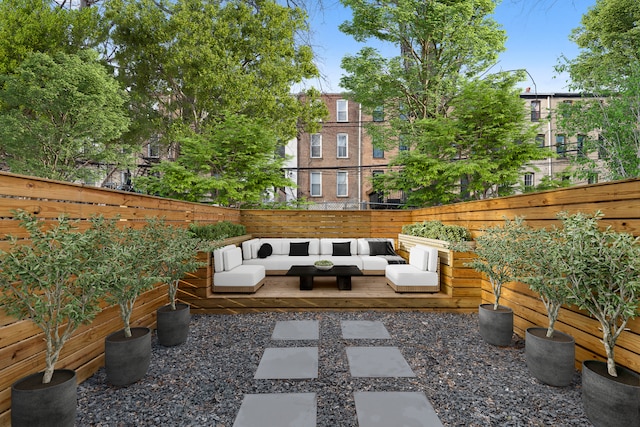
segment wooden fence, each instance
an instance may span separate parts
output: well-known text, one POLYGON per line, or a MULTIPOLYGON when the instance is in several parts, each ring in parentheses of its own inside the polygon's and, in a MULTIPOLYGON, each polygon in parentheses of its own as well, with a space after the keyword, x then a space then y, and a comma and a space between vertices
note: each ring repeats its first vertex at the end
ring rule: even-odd
MULTIPOLYGON (((592 212, 599 209, 606 215, 603 224, 612 225, 615 229, 640 235, 640 179, 571 188, 539 193, 406 211, 289 211, 233 210, 117 191, 101 189, 9 174, 0 172, 0 236, 22 233, 11 213, 11 209, 25 209, 43 218, 54 219, 61 213, 84 220, 96 214, 112 217, 118 216, 129 225, 139 224, 147 217, 163 217, 170 223, 180 224, 216 222, 226 220, 245 224, 248 233, 258 237, 397 237, 403 224, 438 219, 445 223, 467 226, 475 236, 485 227, 501 223, 504 217, 524 216, 532 226, 547 226, 556 222, 557 211, 592 212)), ((7 423, 10 404, 10 385, 17 378, 44 369, 43 343, 41 333, 29 322, 10 318, 0 312, 0 426, 7 423)), ((106 307, 91 325, 84 327, 75 334, 65 348, 57 367, 75 369, 81 382, 103 365, 104 336, 122 327, 116 307, 106 307)), ((577 344, 577 362, 589 358, 603 358, 597 322, 573 307, 566 307, 561 311, 557 329, 575 336, 577 344)), ((503 292, 503 303, 514 309, 516 331, 520 336, 529 325, 545 325, 544 308, 534 293, 518 283, 507 285, 503 292)), ((636 371, 640 371, 640 319, 635 319, 618 341, 617 362, 636 371)), ((160 287, 141 295, 134 312, 135 326, 154 326, 156 308, 166 303, 166 290, 160 287)), ((483 302, 493 302, 488 283, 480 279, 468 277, 478 282, 483 302)), ((467 278, 460 277, 468 286, 468 292, 477 293, 467 278)), ((447 268, 455 270, 464 260, 456 260, 447 268)), ((0 240, 0 247, 6 247, 7 243, 0 240)), ((452 278, 459 277, 451 271, 452 278)))
MULTIPOLYGON (((483 228, 503 223, 505 217, 512 219, 516 216, 522 216, 533 227, 544 227, 557 223, 556 215, 559 211, 592 213, 599 209, 603 214, 602 225, 610 225, 617 230, 640 236, 640 179, 633 179, 509 197, 413 210, 413 221, 438 220, 448 224, 467 226, 476 236, 483 228)), ((576 341, 576 366, 580 365, 582 360, 589 359, 605 360, 605 355, 599 328, 599 322, 575 307, 562 307, 555 328, 573 336, 576 341)), ((544 306, 536 294, 520 283, 510 283, 503 288, 501 302, 514 310, 515 332, 523 338, 525 329, 532 326, 547 326, 546 313, 544 306)), ((628 323, 629 331, 623 333, 618 340, 616 350, 616 362, 640 373, 640 317, 628 323)), ((490 283, 482 279, 482 302, 494 303, 490 283)))
MULTIPOLYGON (((63 213, 74 219, 86 220, 97 213, 109 218, 119 216, 123 225, 134 226, 143 224, 146 217, 164 217, 167 223, 187 225, 191 222, 214 223, 224 220, 240 223, 240 211, 171 200, 125 192, 76 185, 0 172, 0 247, 7 250, 8 244, 5 238, 7 234, 23 237, 27 234, 12 217, 11 210, 22 209, 30 212, 41 218, 53 220, 63 213)), ((0 425, 9 425, 10 389, 12 383, 23 376, 43 370, 45 345, 41 331, 30 321, 11 318, 0 309, 0 425)), ((85 380, 104 364, 104 339, 107 335, 122 328, 119 310, 117 306, 105 307, 92 323, 79 329, 65 345, 55 368, 67 368, 76 370, 79 382, 85 380)), ((156 309, 168 302, 166 286, 159 286, 138 298, 132 317, 132 326, 155 327, 156 309)))

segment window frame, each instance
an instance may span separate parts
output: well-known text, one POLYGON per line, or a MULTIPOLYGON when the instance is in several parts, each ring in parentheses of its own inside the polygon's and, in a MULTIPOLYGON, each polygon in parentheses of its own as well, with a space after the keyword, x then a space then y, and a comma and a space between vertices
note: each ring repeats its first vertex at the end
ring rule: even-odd
POLYGON ((336 197, 348 197, 348 172, 346 171, 337 171, 336 176, 336 197), (343 192, 342 194, 340 190, 341 186, 345 187, 344 188, 344 194, 343 192), (343 183, 339 182, 341 181, 340 177, 344 177, 344 181, 343 183))
POLYGON ((338 133, 336 136, 336 157, 339 158, 347 158, 349 157, 348 146, 349 143, 348 138, 348 134, 346 133, 338 133), (341 149, 341 148, 344 149, 344 155, 340 155, 341 149), (340 145, 342 140, 344 145, 340 145))
POLYGON ((535 184, 535 173, 533 172, 526 172, 524 175, 524 187, 527 188, 532 188, 535 184))
POLYGON ((530 104, 531 114, 530 118, 532 122, 539 122, 541 118, 541 101, 539 100, 532 100, 530 104))
POLYGON ((348 122, 348 100, 342 99, 340 99, 336 101, 336 121, 339 122, 348 122))
POLYGON ((310 158, 322 158, 322 134, 318 133, 315 133, 310 135, 310 158), (317 147, 319 152, 318 155, 314 155, 314 146, 316 149, 317 147), (317 146, 314 145, 314 137, 317 137, 317 146))
POLYGON ((309 186, 310 184, 309 191, 310 197, 322 197, 322 172, 310 172, 309 179, 309 186), (318 193, 314 193, 314 186, 318 186, 318 193), (314 177, 316 177, 319 182, 315 183, 314 182, 314 177))
POLYGON ((567 155, 567 148, 566 135, 562 134, 557 134, 556 137, 556 145, 555 143, 556 152, 560 157, 565 158, 567 155), (559 142, 561 138, 562 142, 559 142))

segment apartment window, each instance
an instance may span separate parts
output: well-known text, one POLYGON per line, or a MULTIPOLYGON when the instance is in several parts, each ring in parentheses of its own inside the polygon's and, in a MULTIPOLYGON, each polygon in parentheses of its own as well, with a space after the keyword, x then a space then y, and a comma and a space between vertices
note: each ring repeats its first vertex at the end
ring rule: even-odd
POLYGON ((534 173, 530 172, 524 174, 524 184, 525 188, 530 188, 534 186, 534 173))
POLYGON ((336 195, 339 197, 347 197, 348 195, 348 172, 340 171, 338 172, 337 173, 337 184, 336 195))
POLYGON ((374 122, 383 122, 384 120, 384 108, 381 106, 379 106, 374 109, 373 113, 372 118, 374 122))
POLYGON ((313 197, 320 197, 322 194, 322 176, 321 172, 311 172, 310 177, 310 195, 313 197))
POLYGON ((147 146, 147 157, 152 158, 159 158, 160 150, 159 144, 157 143, 149 143, 147 146))
POLYGON ((383 149, 374 147, 373 150, 373 158, 380 159, 384 158, 384 151, 383 149))
POLYGON ((582 158, 586 157, 585 149, 584 148, 584 144, 586 139, 586 135, 578 135, 577 138, 577 156, 582 158))
POLYGON ((336 105, 337 117, 337 121, 340 122, 347 122, 348 120, 348 101, 346 100, 338 100, 336 105))
POLYGON ((537 100, 533 101, 531 101, 531 121, 535 122, 539 121, 541 116, 540 115, 541 102, 537 100))
POLYGON ((563 135, 557 135, 556 138, 556 153, 561 157, 566 157, 566 137, 563 135))
POLYGON ((338 134, 337 137, 337 157, 340 158, 347 158, 348 156, 348 149, 347 151, 348 143, 348 135, 346 134, 338 134))
POLYGON ((598 159, 602 159, 606 158, 607 152, 605 145, 605 141, 603 136, 600 134, 598 137, 598 159))
POLYGON ((538 134, 535 139, 536 143, 539 148, 544 148, 545 146, 545 135, 543 134, 538 134))
POLYGON ((313 158, 321 158, 322 156, 322 135, 317 133, 311 135, 310 152, 310 157, 313 158))
POLYGON ((402 151, 408 151, 409 149, 409 147, 406 142, 406 138, 404 135, 400 135, 399 138, 399 150, 402 151))

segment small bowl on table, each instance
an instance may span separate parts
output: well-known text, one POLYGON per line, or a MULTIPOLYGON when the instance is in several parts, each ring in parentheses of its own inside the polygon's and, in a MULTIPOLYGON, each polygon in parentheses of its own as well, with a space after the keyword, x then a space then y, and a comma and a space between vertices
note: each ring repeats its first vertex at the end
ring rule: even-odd
POLYGON ((331 261, 325 260, 315 261, 314 265, 318 270, 325 271, 329 270, 333 268, 333 264, 331 261))

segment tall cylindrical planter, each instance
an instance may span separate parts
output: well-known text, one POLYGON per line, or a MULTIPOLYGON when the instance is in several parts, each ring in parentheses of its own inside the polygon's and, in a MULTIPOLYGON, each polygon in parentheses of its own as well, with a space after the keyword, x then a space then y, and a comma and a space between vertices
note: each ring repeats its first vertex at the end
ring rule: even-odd
POLYGON ((530 373, 538 380, 548 385, 560 387, 568 386, 572 381, 575 371, 575 340, 569 335, 556 330, 551 338, 546 337, 547 328, 535 327, 526 329, 525 340, 525 349, 526 363, 530 373))
POLYGON ((47 384, 42 384, 43 372, 33 374, 16 381, 11 387, 11 426, 16 427, 67 427, 74 426, 77 408, 77 382, 75 370, 55 370, 51 382, 47 384))
POLYGON ((164 306, 157 309, 157 335, 159 344, 166 346, 175 346, 184 343, 188 338, 190 319, 190 308, 188 304, 177 303, 176 310, 172 310, 170 305, 164 306))
POLYGON ((479 307, 479 328, 482 338, 488 343, 497 346, 506 346, 510 344, 513 336, 513 312, 511 308, 505 306, 499 305, 497 310, 494 310, 493 304, 481 304, 479 307))
POLYGON ((597 427, 616 427, 620 426, 635 427, 640 427, 640 375, 626 368, 619 366, 617 368, 618 377, 614 378, 608 375, 605 361, 587 360, 582 363, 582 398, 585 412, 590 421, 597 427))
POLYGON ((131 328, 132 337, 125 337, 124 330, 120 330, 109 335, 105 338, 105 365, 108 382, 116 386, 125 386, 136 382, 145 376, 149 368, 151 355, 151 329, 144 327, 131 328))

